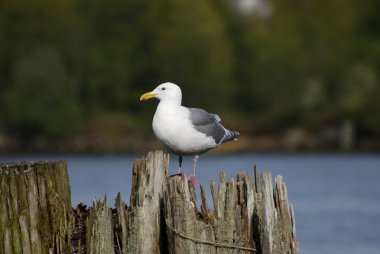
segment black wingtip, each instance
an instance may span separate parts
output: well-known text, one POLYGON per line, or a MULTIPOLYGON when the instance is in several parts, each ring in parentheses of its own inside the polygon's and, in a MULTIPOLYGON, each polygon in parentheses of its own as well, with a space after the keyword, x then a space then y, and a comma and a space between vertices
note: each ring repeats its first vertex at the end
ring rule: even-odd
POLYGON ((235 138, 240 135, 240 133, 236 131, 231 131, 229 132, 233 135, 231 136, 235 136, 233 137, 235 138))
POLYGON ((237 137, 240 135, 239 132, 235 131, 232 131, 228 130, 227 134, 224 140, 223 139, 223 143, 230 141, 237 140, 237 137))

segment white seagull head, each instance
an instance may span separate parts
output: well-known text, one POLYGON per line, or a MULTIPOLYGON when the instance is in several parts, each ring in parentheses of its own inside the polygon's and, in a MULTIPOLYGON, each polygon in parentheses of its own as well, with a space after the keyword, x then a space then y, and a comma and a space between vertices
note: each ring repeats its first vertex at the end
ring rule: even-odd
POLYGON ((151 98, 156 98, 160 100, 161 101, 172 101, 181 104, 182 97, 182 93, 180 87, 173 83, 167 82, 163 83, 156 87, 153 91, 143 94, 140 98, 140 100, 147 100, 151 98))

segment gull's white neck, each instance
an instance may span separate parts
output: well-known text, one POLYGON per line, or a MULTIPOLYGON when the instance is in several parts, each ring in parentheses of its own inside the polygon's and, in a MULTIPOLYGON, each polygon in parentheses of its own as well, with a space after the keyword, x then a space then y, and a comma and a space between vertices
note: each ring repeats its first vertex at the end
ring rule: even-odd
POLYGON ((161 100, 158 105, 157 108, 157 110, 166 110, 164 111, 176 110, 181 107, 181 99, 172 99, 168 100, 161 100))
POLYGON ((165 102, 160 102, 157 107, 156 110, 155 117, 164 118, 165 118, 168 116, 176 115, 180 109, 181 107, 182 106, 177 104, 165 102))

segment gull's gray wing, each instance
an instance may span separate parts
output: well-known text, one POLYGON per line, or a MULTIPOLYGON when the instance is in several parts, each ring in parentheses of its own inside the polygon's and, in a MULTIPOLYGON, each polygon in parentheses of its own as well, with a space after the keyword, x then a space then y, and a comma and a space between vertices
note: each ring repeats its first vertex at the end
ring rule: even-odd
POLYGON ((236 138, 240 133, 230 131, 226 129, 219 123, 221 120, 219 116, 215 114, 208 113, 208 112, 202 109, 196 108, 188 108, 189 112, 190 120, 196 130, 205 134, 211 137, 215 140, 216 144, 218 144, 229 141, 236 138))

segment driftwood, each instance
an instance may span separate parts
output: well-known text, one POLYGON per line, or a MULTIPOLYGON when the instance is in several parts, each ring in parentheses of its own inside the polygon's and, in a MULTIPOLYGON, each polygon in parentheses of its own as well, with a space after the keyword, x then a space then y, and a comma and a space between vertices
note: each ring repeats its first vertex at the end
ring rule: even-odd
POLYGON ((212 209, 207 202, 204 188, 200 186, 201 204, 198 208, 194 187, 187 181, 185 176, 167 177, 169 156, 159 151, 148 153, 146 158, 136 160, 133 170, 132 188, 129 207, 121 198, 120 194, 116 197, 115 208, 109 208, 106 201, 95 200, 92 208, 88 209, 84 204, 79 204, 76 209, 70 210, 70 193, 65 162, 55 162, 15 164, 1 164, 0 178, 1 182, 0 203, 5 204, 5 209, 1 209, 0 218, 0 253, 91 253, 118 254, 125 253, 242 253, 287 253, 291 254, 298 253, 298 243, 296 238, 293 208, 288 204, 286 187, 280 176, 276 176, 273 188, 271 175, 268 171, 259 175, 255 168, 253 179, 244 172, 239 173, 236 179, 227 180, 224 173, 220 174, 219 184, 211 182, 210 187, 213 204, 212 209))

